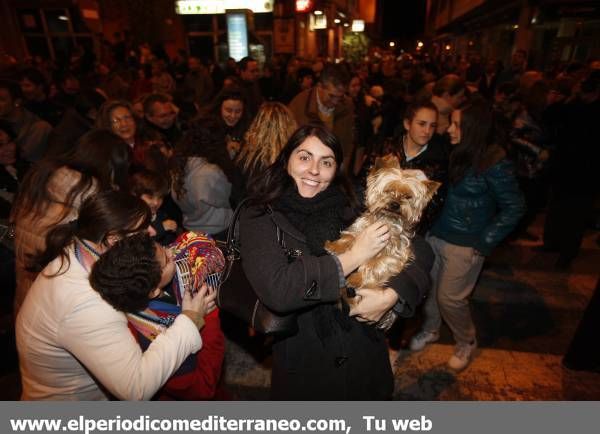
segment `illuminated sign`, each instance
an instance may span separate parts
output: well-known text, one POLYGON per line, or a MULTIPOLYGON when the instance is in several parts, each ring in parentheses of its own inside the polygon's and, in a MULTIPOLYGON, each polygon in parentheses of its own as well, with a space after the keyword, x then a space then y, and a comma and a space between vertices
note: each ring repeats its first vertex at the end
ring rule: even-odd
POLYGON ((327 28, 327 19, 325 14, 318 15, 312 14, 310 15, 309 24, 309 30, 314 31, 312 30, 325 29, 327 28))
POLYGON ((313 1, 311 0, 296 0, 296 12, 303 13, 309 12, 313 7, 313 1))
POLYGON ((194 14, 224 14, 227 9, 247 9, 251 10, 255 13, 262 13, 273 12, 273 6, 274 0, 179 0, 175 2, 175 9, 176 13, 181 15, 194 14))
POLYGON ((227 13, 227 32, 229 52, 229 56, 238 61, 247 56, 248 56, 248 37, 246 16, 244 12, 227 13))
POLYGON ((353 20, 351 30, 354 32, 364 32, 365 24, 364 20, 353 20))

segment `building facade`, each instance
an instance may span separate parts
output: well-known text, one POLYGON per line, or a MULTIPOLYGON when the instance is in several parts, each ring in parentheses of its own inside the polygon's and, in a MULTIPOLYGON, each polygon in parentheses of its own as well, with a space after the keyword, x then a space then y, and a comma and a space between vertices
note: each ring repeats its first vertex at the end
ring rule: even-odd
POLYGON ((471 53, 477 53, 487 58, 494 58, 507 63, 515 49, 524 49, 528 54, 529 67, 540 69, 549 68, 559 63, 582 62, 595 58, 600 58, 600 5, 599 1, 579 0, 427 0, 426 33, 430 51, 437 54, 467 55, 471 53))
POLYGON ((334 60, 344 56, 343 37, 351 32, 376 29, 377 0, 126 0, 0 0, 0 11, 4 22, 0 29, 0 50, 20 60, 27 56, 38 56, 59 61, 77 51, 94 51, 100 59, 107 45, 127 35, 136 43, 162 44, 169 55, 173 56, 181 48, 191 54, 223 63, 229 55, 228 27, 225 10, 244 9, 249 17, 248 28, 249 54, 265 60, 275 54, 297 55, 308 58, 322 57, 334 60), (363 28, 352 26, 362 23, 363 28))

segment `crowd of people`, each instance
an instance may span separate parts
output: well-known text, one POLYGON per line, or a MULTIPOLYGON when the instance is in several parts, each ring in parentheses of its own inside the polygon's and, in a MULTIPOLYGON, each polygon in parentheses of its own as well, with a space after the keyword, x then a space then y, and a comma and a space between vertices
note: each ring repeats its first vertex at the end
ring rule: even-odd
POLYGON ((496 60, 479 57, 435 59, 388 53, 357 65, 277 56, 265 66, 249 57, 220 66, 180 51, 174 59, 143 44, 138 52, 116 45, 105 61, 94 65, 77 58, 57 69, 39 59, 5 65, 0 73, 0 216, 12 238, 0 246, 6 282, 14 281, 14 317, 24 399, 211 399, 228 397, 220 381, 225 341, 222 330, 233 327, 243 334, 249 330, 215 307, 215 288, 203 285, 195 295, 187 294, 178 307, 168 289, 176 269, 168 246, 185 230, 224 240, 236 206, 245 203, 240 220, 241 254, 246 275, 263 303, 277 313, 297 315, 298 332, 273 339, 272 399, 390 399, 394 389, 385 333, 374 325, 392 308, 400 317, 412 316, 422 303, 423 328, 410 341, 410 350, 418 351, 439 338, 441 323, 447 323, 457 344, 447 366, 459 372, 470 364, 478 344, 468 302, 487 256, 507 237, 535 239, 528 228, 542 209, 548 208, 541 249, 559 252, 557 267, 568 267, 580 250, 583 233, 593 219, 593 207, 598 188, 598 131, 592 125, 599 117, 600 61, 568 64, 549 72, 527 69, 527 53, 518 49, 505 69, 496 60), (413 261, 383 289, 355 288, 360 301, 350 310, 340 305, 340 292, 348 275, 379 253, 389 240, 389 227, 378 222, 359 235, 352 249, 339 255, 328 254, 323 244, 336 238, 363 211, 365 182, 377 156, 395 155, 404 169, 418 169, 441 185, 422 217, 412 241, 413 261))

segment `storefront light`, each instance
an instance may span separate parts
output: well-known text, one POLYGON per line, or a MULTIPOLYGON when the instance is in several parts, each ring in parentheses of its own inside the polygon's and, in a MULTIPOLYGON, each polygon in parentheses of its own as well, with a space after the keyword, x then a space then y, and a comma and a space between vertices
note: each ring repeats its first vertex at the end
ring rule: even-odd
POLYGON ((365 23, 364 20, 353 20, 351 30, 354 32, 364 32, 365 27, 365 23))
POLYGON ((334 21, 335 24, 340 24, 341 20, 339 18, 335 18, 334 21))
POLYGON ((312 0, 296 0, 296 12, 304 13, 308 12, 313 8, 313 4, 312 0))
POLYGON ((319 10, 315 10, 313 13, 318 16, 321 15, 323 15, 323 11, 319 10))
MULTIPOLYGON (((175 0, 175 10, 177 14, 182 15, 215 14, 224 14, 227 9, 247 9, 251 10, 255 13, 264 13, 273 12, 274 0, 175 0)), ((312 7, 312 1, 309 6, 312 7)))

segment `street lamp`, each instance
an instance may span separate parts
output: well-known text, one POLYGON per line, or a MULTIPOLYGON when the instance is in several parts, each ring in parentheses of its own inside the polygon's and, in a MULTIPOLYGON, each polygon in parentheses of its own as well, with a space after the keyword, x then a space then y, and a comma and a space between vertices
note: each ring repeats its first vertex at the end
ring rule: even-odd
POLYGON ((394 41, 390 41, 389 43, 389 47, 392 48, 396 46, 394 45, 396 45, 394 41))

